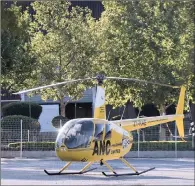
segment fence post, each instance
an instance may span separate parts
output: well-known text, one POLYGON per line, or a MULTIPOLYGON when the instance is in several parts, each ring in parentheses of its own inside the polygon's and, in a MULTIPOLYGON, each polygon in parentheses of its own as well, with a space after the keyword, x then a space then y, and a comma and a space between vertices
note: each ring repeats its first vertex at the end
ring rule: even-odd
POLYGON ((28 131, 28 143, 29 141, 29 129, 28 131))
POLYGON ((175 125, 175 158, 177 158, 177 131, 176 122, 175 125))
POLYGON ((21 133, 20 146, 20 158, 22 158, 22 118, 21 120, 21 133))
POLYGON ((138 136, 138 159, 140 156, 139 152, 140 148, 140 130, 138 128, 137 132, 138 136))
POLYGON ((62 128, 61 118, 60 121, 60 128, 62 128))
POLYGON ((75 102, 75 119, 76 117, 76 110, 77 104, 75 102))
POLYGON ((194 149, 195 147, 194 143, 195 135, 195 126, 194 122, 191 122, 190 125, 191 134, 192 140, 192 149, 194 149))

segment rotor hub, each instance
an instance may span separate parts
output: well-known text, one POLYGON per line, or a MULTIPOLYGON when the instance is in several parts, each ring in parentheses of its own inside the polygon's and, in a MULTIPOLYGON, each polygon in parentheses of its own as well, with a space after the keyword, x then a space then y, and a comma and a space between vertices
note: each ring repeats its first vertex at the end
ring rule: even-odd
POLYGON ((102 85, 104 80, 105 79, 106 79, 105 75, 101 74, 98 74, 96 77, 97 82, 98 80, 98 85, 102 85))

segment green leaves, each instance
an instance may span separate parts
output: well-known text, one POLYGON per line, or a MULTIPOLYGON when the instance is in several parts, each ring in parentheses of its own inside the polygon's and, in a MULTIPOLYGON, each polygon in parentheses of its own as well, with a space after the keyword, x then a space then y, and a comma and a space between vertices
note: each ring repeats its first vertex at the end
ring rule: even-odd
MULTIPOLYGON (((95 51, 94 38, 91 32, 90 24, 94 24, 89 10, 78 7, 72 7, 70 12, 70 3, 63 1, 43 1, 41 2, 34 2, 32 5, 35 12, 36 12, 30 25, 31 37, 31 52, 36 58, 39 61, 38 66, 39 71, 37 75, 39 76, 37 84, 50 84, 54 82, 60 82, 67 80, 76 79, 91 76, 91 68, 93 56, 93 51, 95 51)), ((42 96, 44 99, 51 98, 55 100, 63 100, 65 96, 69 96, 74 99, 81 97, 83 92, 86 88, 86 84, 79 85, 77 84, 69 84, 71 85, 59 86, 54 88, 41 91, 42 96)))
MULTIPOLYGON (((177 85, 186 84, 190 100, 194 100, 194 40, 194 25, 193 21, 194 17, 194 6, 192 2, 167 1, 103 1, 105 10, 99 20, 94 20, 88 8, 75 7, 71 7, 69 2, 56 0, 58 1, 36 1, 31 4, 34 14, 30 16, 29 9, 23 12, 20 7, 13 6, 9 9, 2 8, 2 79, 1 81, 6 88, 14 90, 20 90, 26 88, 74 79, 94 76, 101 71, 107 76, 129 77, 168 84, 177 85)), ((147 103, 155 103, 160 108, 162 105, 176 102, 180 91, 163 87, 124 81, 108 81, 105 83, 107 98, 107 103, 117 106, 121 106, 128 100, 132 101, 138 108, 147 103)), ((91 81, 80 84, 72 84, 53 88, 41 91, 42 99, 48 99, 61 100, 67 95, 74 99, 81 98, 84 89, 94 85, 91 81)))
POLYGON ((36 61, 30 56, 28 52, 29 44, 29 36, 26 29, 27 29, 29 21, 27 15, 21 13, 21 7, 15 6, 17 5, 12 5, 11 8, 5 8, 3 2, 2 7, 2 22, 1 39, 2 37, 1 44, 1 52, 2 70, 2 74, 1 79, 2 87, 8 90, 14 90, 16 91, 29 85, 29 79, 33 77, 33 73, 36 61))
MULTIPOLYGON (((107 76, 111 76, 130 77, 168 84, 175 85, 183 85, 190 86, 190 82, 192 81, 193 67, 191 59, 191 51, 194 46, 193 43, 193 35, 194 25, 191 16, 192 2, 185 2, 139 1, 104 1, 105 9, 100 20, 97 24, 99 25, 98 34, 100 43, 101 53, 97 59, 102 65, 107 76)), ((178 99, 179 91, 164 87, 130 83, 118 82, 118 86, 113 83, 108 84, 107 91, 107 99, 110 104, 117 106, 122 105, 129 99, 134 102, 135 105, 139 107, 146 103, 152 102, 159 106, 177 101, 178 99)))

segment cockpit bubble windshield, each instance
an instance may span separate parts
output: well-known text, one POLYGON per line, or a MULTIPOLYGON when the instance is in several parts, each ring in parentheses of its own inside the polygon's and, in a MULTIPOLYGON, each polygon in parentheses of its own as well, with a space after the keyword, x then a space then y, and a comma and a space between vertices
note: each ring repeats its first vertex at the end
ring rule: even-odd
POLYGON ((86 148, 89 147, 91 142, 94 130, 94 123, 90 120, 85 120, 81 119, 79 120, 73 120, 68 122, 63 126, 62 131, 61 131, 57 140, 58 147, 59 146, 61 146, 61 144, 65 144, 68 149, 82 148, 86 148))

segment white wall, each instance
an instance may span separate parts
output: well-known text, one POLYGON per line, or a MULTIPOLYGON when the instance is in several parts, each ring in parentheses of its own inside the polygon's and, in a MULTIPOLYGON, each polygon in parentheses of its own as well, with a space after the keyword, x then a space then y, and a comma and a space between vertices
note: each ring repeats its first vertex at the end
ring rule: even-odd
POLYGON ((42 107, 42 112, 40 116, 39 121, 41 125, 41 132, 47 132, 56 131, 56 129, 52 126, 51 122, 54 117, 59 115, 59 106, 58 104, 56 105, 41 105, 42 107))

